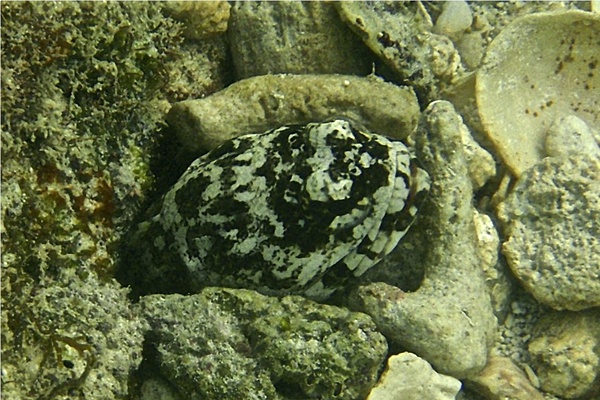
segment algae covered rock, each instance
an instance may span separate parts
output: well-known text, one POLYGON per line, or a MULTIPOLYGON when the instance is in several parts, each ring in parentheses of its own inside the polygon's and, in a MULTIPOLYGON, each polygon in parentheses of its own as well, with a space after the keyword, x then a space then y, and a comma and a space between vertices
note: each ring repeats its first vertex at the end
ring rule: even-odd
POLYGON ((552 312, 545 315, 540 319, 533 330, 529 348, 532 358, 532 366, 535 370, 539 379, 541 388, 545 391, 568 399, 577 398, 596 398, 600 392, 600 310, 595 309, 579 312, 552 312))
POLYGON ((151 295, 141 299, 142 314, 149 321, 150 329, 147 337, 156 350, 155 364, 186 399, 294 399, 331 398, 352 400, 364 398, 375 383, 387 351, 386 340, 377 330, 368 316, 332 306, 321 305, 297 296, 278 298, 264 296, 248 290, 213 288, 194 295, 151 295))

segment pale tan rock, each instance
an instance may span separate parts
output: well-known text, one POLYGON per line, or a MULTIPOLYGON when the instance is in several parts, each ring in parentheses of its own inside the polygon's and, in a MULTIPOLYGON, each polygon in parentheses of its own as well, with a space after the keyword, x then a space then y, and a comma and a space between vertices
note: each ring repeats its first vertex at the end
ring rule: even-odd
POLYGON ((591 398, 600 395, 600 309, 593 309, 582 312, 554 312, 544 315, 535 326, 529 348, 532 358, 531 364, 539 379, 541 387, 544 391, 569 399, 582 397, 591 398))
POLYGON ((595 129, 600 128, 600 56, 597 39, 600 35, 600 15, 582 11, 560 11, 527 15, 516 20, 502 31, 490 44, 482 66, 477 74, 476 91, 478 111, 486 133, 504 162, 517 177, 544 157, 544 144, 546 132, 550 124, 559 116, 576 115, 595 129))
POLYGON ((571 155, 563 157, 547 157, 521 176, 510 195, 498 208, 498 215, 507 239, 502 246, 502 251, 512 271, 526 289, 540 302, 556 309, 579 310, 600 306, 600 209, 600 159, 587 155, 571 155))
POLYGON ((492 356, 488 360, 486 367, 476 376, 470 378, 467 386, 472 388, 484 396, 486 400, 545 400, 542 395, 531 383, 528 379, 527 375, 520 369, 508 357, 492 356))
POLYGON ((423 399, 434 400, 453 400, 461 387, 461 382, 455 378, 437 373, 428 362, 412 353, 405 352, 397 355, 391 356, 388 360, 387 367, 376 386, 371 391, 366 400, 419 400, 423 399))
POLYGON ((261 132, 284 125, 318 122, 335 117, 347 117, 365 126, 369 131, 403 140, 416 128, 420 112, 416 96, 411 88, 397 86, 374 77, 361 77, 341 75, 266 75, 244 79, 210 96, 201 99, 184 101, 173 105, 167 116, 167 121, 174 129, 183 146, 190 152, 212 149, 227 140, 243 134, 261 132))

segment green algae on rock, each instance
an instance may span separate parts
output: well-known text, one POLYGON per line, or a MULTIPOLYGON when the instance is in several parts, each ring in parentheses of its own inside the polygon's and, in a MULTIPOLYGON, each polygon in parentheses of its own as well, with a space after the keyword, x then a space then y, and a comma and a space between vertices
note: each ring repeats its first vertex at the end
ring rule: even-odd
POLYGON ((201 42, 192 49, 184 46, 180 24, 163 14, 160 2, 4 2, 0 3, 2 64, 1 83, 2 187, 1 218, 2 260, 2 399, 120 399, 129 397, 129 374, 141 361, 142 341, 140 325, 125 290, 112 277, 116 260, 115 247, 125 227, 130 225, 154 180, 148 164, 156 147, 155 142, 170 101, 205 95, 225 85, 221 68, 226 50, 223 37, 201 42))
POLYGON ((168 193, 150 211, 149 219, 138 226, 128 244, 128 257, 123 266, 125 280, 143 293, 163 293, 171 290, 196 292, 206 286, 252 288, 267 294, 303 294, 316 299, 324 299, 345 285, 347 280, 361 275, 393 250, 412 223, 429 187, 429 179, 402 143, 393 142, 382 136, 359 130, 350 121, 338 119, 331 122, 314 123, 303 126, 285 126, 265 133, 241 136, 197 159, 168 193))
POLYGON ((364 399, 374 385, 387 352, 387 342, 367 315, 342 308, 319 304, 298 296, 268 297, 249 290, 210 287, 195 295, 150 295, 141 299, 142 314, 149 322, 148 340, 156 350, 156 359, 150 360, 157 372, 167 377, 172 385, 178 389, 185 399, 222 400, 255 399, 332 399, 349 400, 364 399))

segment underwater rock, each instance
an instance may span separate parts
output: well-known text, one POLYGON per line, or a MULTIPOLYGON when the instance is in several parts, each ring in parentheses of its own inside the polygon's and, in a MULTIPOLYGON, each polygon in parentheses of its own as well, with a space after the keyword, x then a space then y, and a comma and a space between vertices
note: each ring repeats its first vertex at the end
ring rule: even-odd
POLYGON ((546 154, 551 157, 563 156, 571 154, 587 154, 593 157, 600 159, 600 150, 599 143, 600 137, 597 139, 587 124, 579 118, 573 115, 563 117, 559 117, 550 127, 547 133, 545 144, 546 154))
POLYGON ((368 2, 354 1, 352 2, 335 2, 341 17, 375 54, 383 60, 392 72, 392 79, 414 88, 422 105, 437 99, 444 88, 450 85, 463 74, 460 57, 452 42, 447 36, 431 33, 432 25, 431 19, 421 2, 387 1, 368 2))
POLYGON ((532 366, 536 372, 542 389, 547 392, 570 399, 575 398, 597 398, 600 393, 600 309, 592 309, 587 311, 577 312, 554 312, 543 315, 534 328, 529 346, 529 351, 532 357, 532 366))
POLYGON ((333 4, 329 2, 309 2, 289 1, 275 2, 253 1, 239 1, 234 3, 228 30, 231 46, 232 56, 237 80, 259 75, 286 73, 307 74, 343 74, 364 76, 371 72, 373 57, 364 45, 341 20, 333 4))
POLYGON ((600 306, 600 203, 600 160, 588 155, 572 155, 564 157, 554 157, 546 158, 524 173, 517 182, 512 193, 498 208, 498 216, 502 223, 507 240, 503 243, 502 250, 512 271, 524 287, 540 302, 556 309, 581 310, 586 308, 600 306))
POLYGON ((265 133, 241 136, 197 159, 167 194, 149 212, 149 218, 138 226, 128 244, 130 256, 124 264, 131 285, 143 293, 196 292, 208 285, 255 289, 264 294, 303 294, 314 299, 323 300, 374 265, 393 250, 411 225, 430 185, 427 173, 421 169, 402 143, 391 141, 382 136, 359 130, 352 122, 338 119, 331 122, 309 124, 305 126, 285 126, 265 133))
POLYGON ((479 393, 483 395, 486 400, 544 400, 544 396, 532 385, 527 376, 522 370, 518 368, 510 358, 497 356, 490 356, 487 366, 477 375, 470 377, 467 386, 472 388, 479 393))
POLYGON ((390 255, 398 260, 398 269, 415 262, 425 270, 425 278, 416 292, 408 293, 386 283, 374 283, 360 287, 354 296, 347 296, 351 307, 371 315, 380 330, 392 342, 424 358, 442 373, 461 378, 477 372, 485 366, 488 350, 496 330, 496 322, 487 291, 476 245, 476 233, 473 221, 472 188, 468 174, 466 158, 460 138, 461 120, 451 104, 442 100, 431 104, 425 112, 417 136, 417 156, 433 177, 429 200, 424 203, 417 223, 396 251, 390 255))
POLYGON ((174 129, 183 146, 191 152, 213 149, 227 140, 243 134, 261 132, 287 124, 303 124, 338 117, 347 117, 365 126, 368 130, 400 140, 405 138, 416 128, 420 111, 414 92, 409 88, 396 86, 374 77, 364 78, 340 75, 265 75, 242 80, 219 92, 201 99, 184 101, 173 105, 167 116, 167 121, 174 129))
POLYGON ((461 382, 454 378, 440 374, 434 371, 430 364, 426 361, 411 353, 401 353, 390 357, 387 363, 387 367, 378 383, 372 390, 366 400, 387 400, 410 399, 447 400, 454 400, 456 395, 461 387, 461 382))
POLYGON ((491 43, 476 79, 476 94, 478 110, 485 132, 503 160, 517 178, 544 157, 543 147, 548 128, 558 117, 574 115, 586 122, 593 129, 600 130, 600 56, 598 38, 600 34, 600 15, 582 11, 562 11, 527 15, 516 20, 503 30, 491 43))
POLYGON ((375 326, 368 316, 341 308, 319 304, 298 296, 288 296, 281 298, 263 296, 253 291, 211 287, 195 295, 152 295, 141 298, 141 310, 151 327, 147 337, 156 351, 156 358, 152 361, 186 399, 219 400, 260 399, 310 399, 314 398, 355 400, 365 398, 375 383, 387 352, 387 345, 384 337, 376 331, 375 326))

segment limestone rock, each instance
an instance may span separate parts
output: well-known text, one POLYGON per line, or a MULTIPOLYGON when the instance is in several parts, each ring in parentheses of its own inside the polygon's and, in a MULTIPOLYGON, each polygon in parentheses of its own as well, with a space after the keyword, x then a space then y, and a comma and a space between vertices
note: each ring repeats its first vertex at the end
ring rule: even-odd
POLYGON ((485 396, 485 400, 545 400, 542 395, 531 383, 528 379, 527 375, 520 369, 507 357, 491 356, 486 367, 478 375, 470 378, 468 386, 473 388, 478 392, 485 396))
POLYGON ((566 157, 556 157, 546 158, 523 175, 506 201, 499 206, 498 215, 504 226, 504 232, 508 239, 503 245, 502 250, 513 272, 523 285, 539 301, 556 309, 580 310, 600 305, 600 201, 600 162, 597 158, 586 155, 573 155, 566 157))
POLYGON ((167 121, 175 130, 181 143, 190 152, 212 149, 227 140, 242 134, 261 132, 284 125, 319 122, 336 117, 347 117, 361 123, 370 131, 398 139, 405 139, 416 127, 420 112, 416 97, 411 89, 394 85, 374 77, 362 78, 354 76, 332 75, 265 75, 242 80, 217 93, 202 99, 185 101, 174 104, 167 116, 167 121))
POLYGON ((547 129, 557 117, 575 115, 585 121, 594 129, 599 129, 600 113, 600 101, 597 93, 600 88, 600 62, 597 39, 600 34, 600 15, 582 11, 562 11, 560 12, 536 13, 519 18, 503 30, 491 43, 477 76, 476 91, 478 110, 485 132, 512 173, 518 177, 545 156, 543 149, 547 129))
POLYGON ((544 315, 535 326, 529 348, 532 358, 532 366, 536 372, 543 390, 568 399, 575 398, 597 398, 600 393, 600 309, 592 309, 581 312, 554 312, 544 315))
POLYGON ((372 390, 366 400, 416 400, 420 399, 437 400, 453 400, 461 387, 461 382, 454 378, 437 373, 426 361, 411 353, 403 353, 392 356, 388 359, 387 367, 378 383, 372 390))

